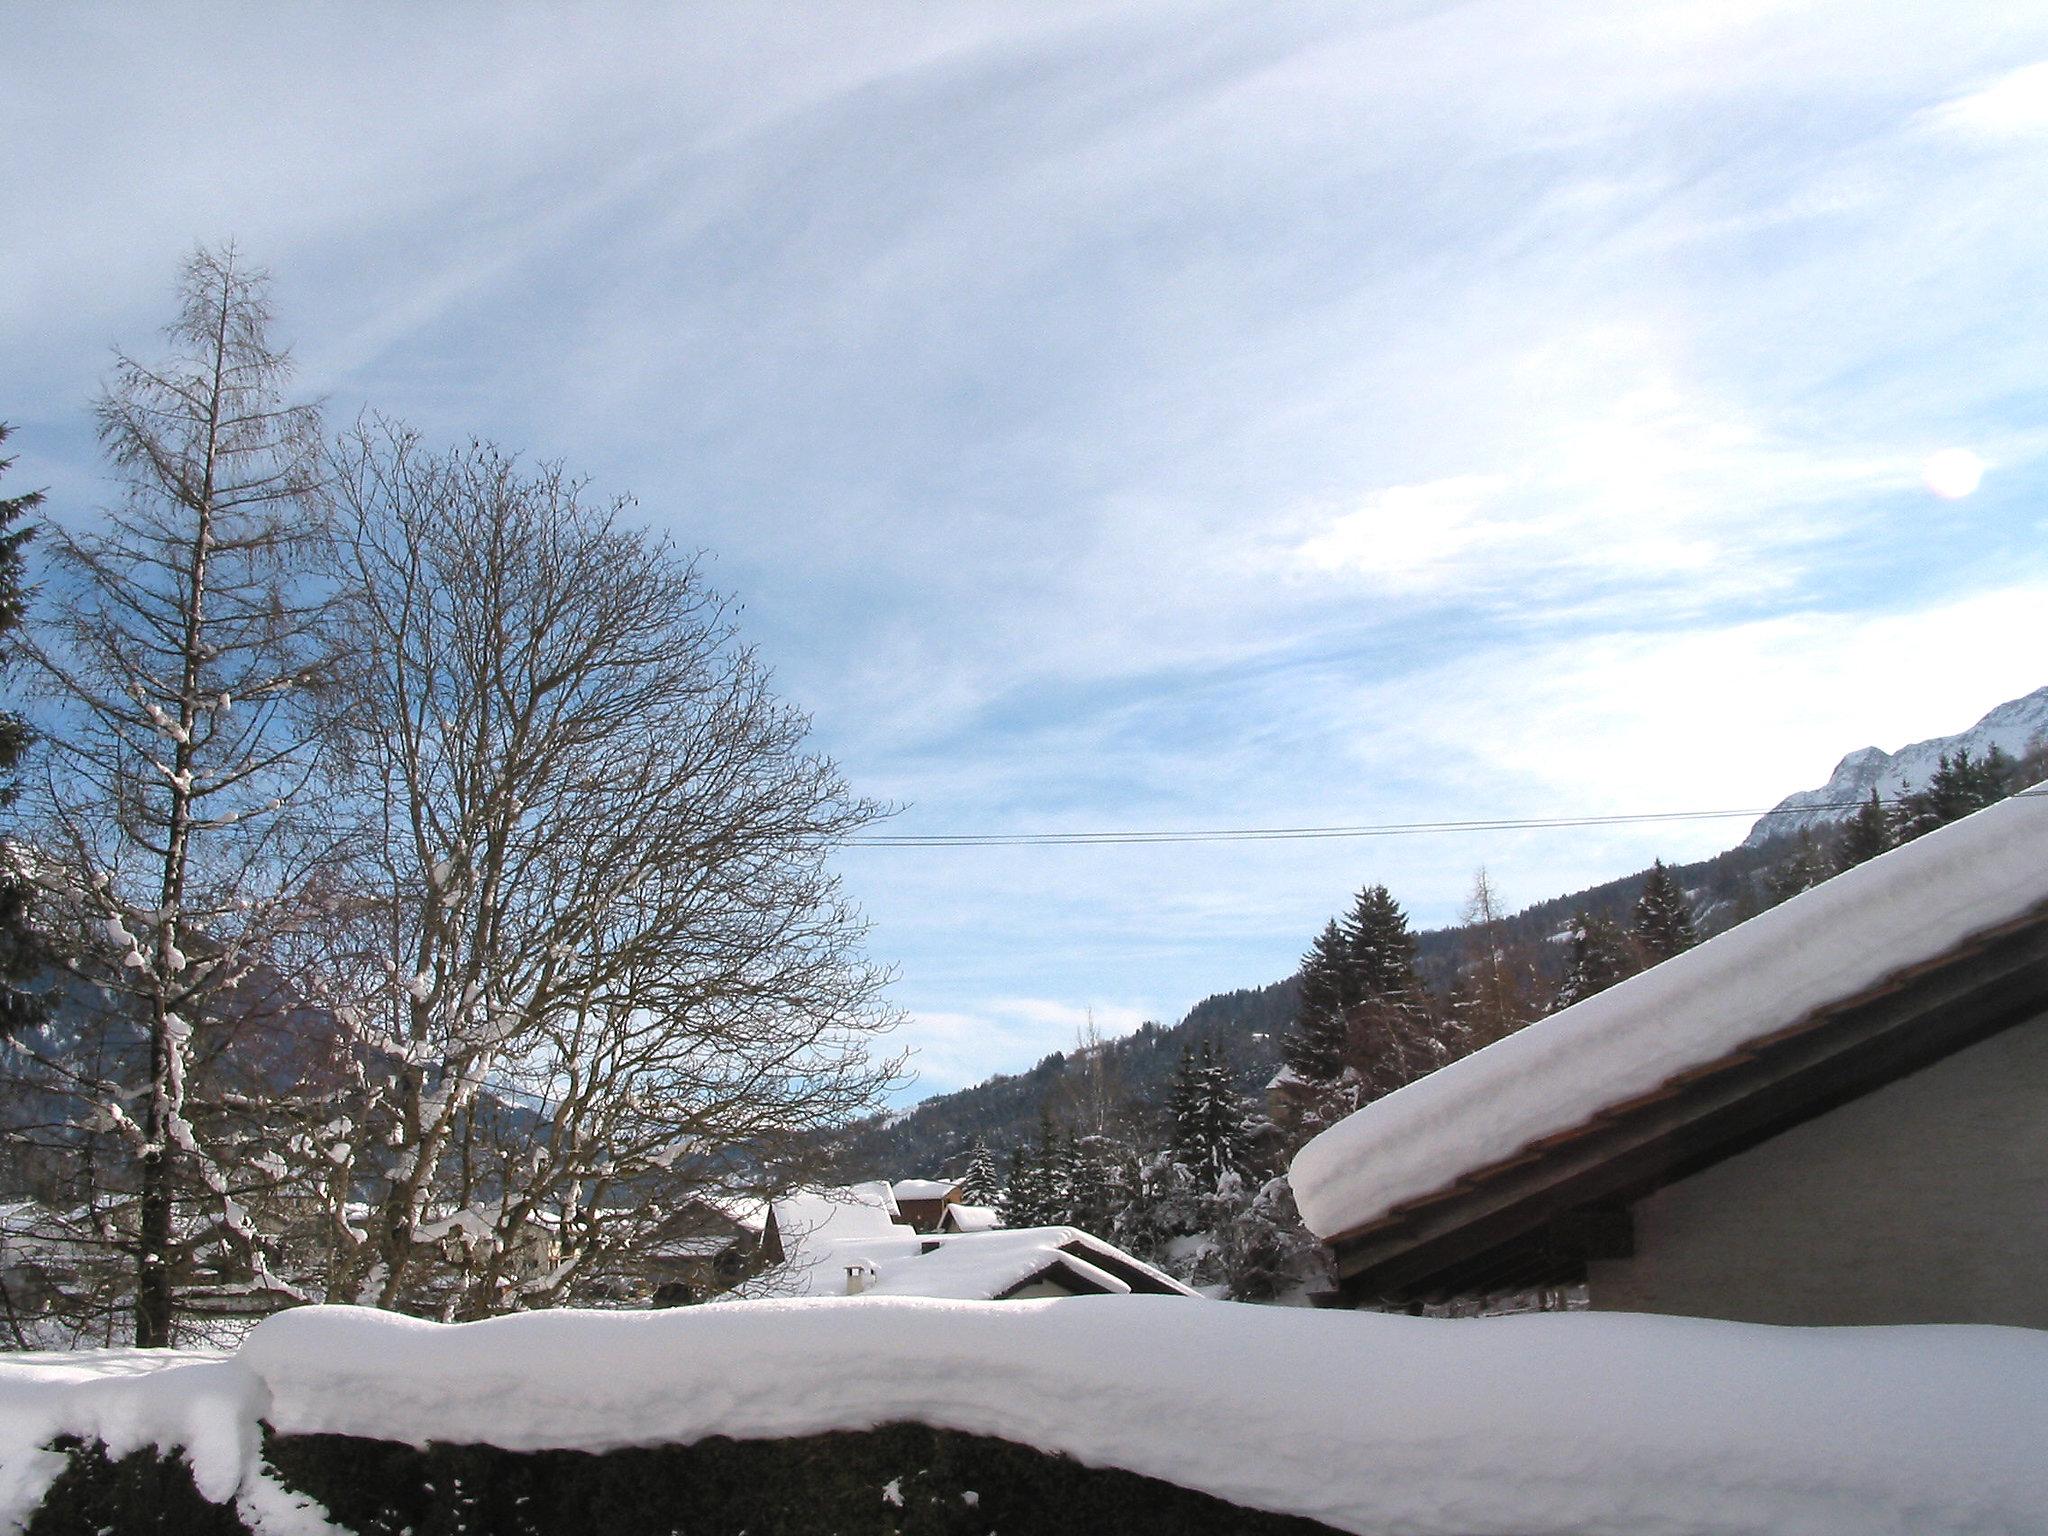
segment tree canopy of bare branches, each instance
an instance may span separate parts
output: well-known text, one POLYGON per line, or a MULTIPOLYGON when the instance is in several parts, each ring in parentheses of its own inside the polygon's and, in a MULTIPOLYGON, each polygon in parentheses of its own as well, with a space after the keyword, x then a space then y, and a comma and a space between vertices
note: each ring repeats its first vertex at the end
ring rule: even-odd
POLYGON ((885 976, 862 957, 863 925, 826 866, 830 848, 881 813, 804 746, 808 721, 769 692, 765 673, 696 566, 551 465, 526 466, 488 444, 434 453, 403 429, 370 420, 338 446, 329 478, 337 531, 334 574, 350 661, 343 675, 346 793, 373 821, 358 881, 376 930, 352 977, 381 1072, 380 1140, 394 1150, 356 1168, 379 1188, 335 1249, 331 1295, 463 1315, 554 1302, 600 1284, 654 1219, 647 1193, 744 1182, 818 1130, 871 1106, 899 1065, 875 1054, 885 976), (441 1237, 464 1247, 458 1284, 424 1273, 422 1258, 441 1237))

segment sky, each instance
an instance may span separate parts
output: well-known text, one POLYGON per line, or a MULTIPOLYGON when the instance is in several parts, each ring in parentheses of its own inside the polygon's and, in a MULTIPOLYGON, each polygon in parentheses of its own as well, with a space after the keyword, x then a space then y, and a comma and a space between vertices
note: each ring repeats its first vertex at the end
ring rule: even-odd
MULTIPOLYGON (((13 423, 11 489, 48 486, 51 516, 84 521, 111 498, 89 415, 113 345, 147 351, 193 245, 230 238, 273 273, 278 332, 337 423, 373 406, 444 442, 480 435, 580 472, 705 559, 776 678, 857 790, 900 807, 888 833, 1180 830, 1756 809, 1823 781, 1844 752, 1954 732, 2048 678, 2048 9, 2024 3, 1686 3, 1025 3, 43 7, 0 2, 0 418, 13 423)), ((1288 974, 1314 932, 1363 884, 1385 882, 1420 927, 1455 921, 1479 866, 1511 907, 1740 841, 1741 816, 1691 823, 1311 841, 978 849, 847 848, 835 857, 916 1053, 913 1098, 1028 1065, 1092 1020, 1110 1034, 1288 974)))

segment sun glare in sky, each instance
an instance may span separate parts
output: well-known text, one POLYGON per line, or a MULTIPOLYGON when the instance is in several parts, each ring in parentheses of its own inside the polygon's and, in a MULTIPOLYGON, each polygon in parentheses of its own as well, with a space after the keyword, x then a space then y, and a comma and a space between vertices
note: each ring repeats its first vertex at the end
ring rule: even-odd
POLYGON ((1939 451, 1929 457, 1922 468, 1925 484, 1937 496, 1947 500, 1961 499, 1975 491, 1981 483, 1985 466, 1979 455, 1965 448, 1952 448, 1939 451))

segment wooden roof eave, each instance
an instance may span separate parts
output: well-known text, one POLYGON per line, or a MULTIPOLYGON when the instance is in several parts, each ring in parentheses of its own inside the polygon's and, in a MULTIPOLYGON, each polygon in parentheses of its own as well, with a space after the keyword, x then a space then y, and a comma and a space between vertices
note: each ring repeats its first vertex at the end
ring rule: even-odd
POLYGON ((1400 1297, 1525 1236, 1571 1208, 1630 1200, 1716 1162, 2038 1013, 2048 1002, 2048 909, 2039 908, 1932 961, 1901 969, 1885 981, 1607 1109, 1331 1240, 1341 1281, 1349 1293, 1400 1297))

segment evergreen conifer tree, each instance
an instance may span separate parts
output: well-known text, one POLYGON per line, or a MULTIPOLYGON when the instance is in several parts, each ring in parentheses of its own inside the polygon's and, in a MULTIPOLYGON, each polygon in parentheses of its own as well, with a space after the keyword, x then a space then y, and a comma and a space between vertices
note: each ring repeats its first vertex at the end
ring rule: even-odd
POLYGON ((1427 1074, 1465 1050, 1465 1029, 1456 1015, 1438 1018, 1415 969, 1417 944, 1404 913, 1384 884, 1361 889, 1343 926, 1351 1001, 1346 1061, 1354 1076, 1351 1095, 1359 1102, 1368 1102, 1427 1074))
POLYGON ((1893 820, 1873 786, 1868 797, 1846 824, 1837 846, 1836 865, 1845 870, 1879 856, 1893 845, 1893 820))
POLYGON ((1765 878, 1766 888, 1773 903, 1780 903, 1827 880, 1834 871, 1830 860, 1826 857, 1808 829, 1801 828, 1792 853, 1767 872, 1765 878))
POLYGON ((964 1203, 971 1205, 993 1207, 1002 1199, 1002 1182, 992 1154, 984 1137, 978 1136, 974 1140, 969 1164, 962 1182, 961 1197, 964 1203))
POLYGON ((1295 1076, 1310 1084, 1333 1084, 1343 1071, 1347 1033, 1348 952, 1345 938, 1333 919, 1316 938, 1301 963, 1298 1005, 1295 1024, 1283 1043, 1283 1061, 1295 1076))
POLYGON ((1700 941, 1690 902, 1659 859, 1655 861, 1632 912, 1629 932, 1648 964, 1656 964, 1694 946, 1700 941))
POLYGON ((1974 760, 1966 747, 1952 757, 1945 753, 1938 758, 1937 769, 1926 785, 1902 799, 1896 840, 1906 842, 1993 804, 2010 792, 2007 780, 2012 768, 2011 759, 1994 746, 1984 758, 1974 760))
POLYGON ((1371 1000, 1400 1002, 1416 1000, 1422 990, 1415 968, 1417 945, 1405 914, 1384 884, 1361 889, 1343 925, 1345 1001, 1350 1004, 1371 1000))
POLYGON ((1009 1160, 1006 1179, 998 1203, 999 1215, 1004 1226, 1013 1228, 1039 1225, 1044 1201, 1045 1181, 1034 1150, 1028 1143, 1013 1151, 1009 1160))
POLYGON ((1551 1004, 1553 1013, 1599 993, 1631 975, 1640 968, 1627 934, 1617 924, 1581 911, 1575 915, 1569 943, 1566 974, 1551 1004))

